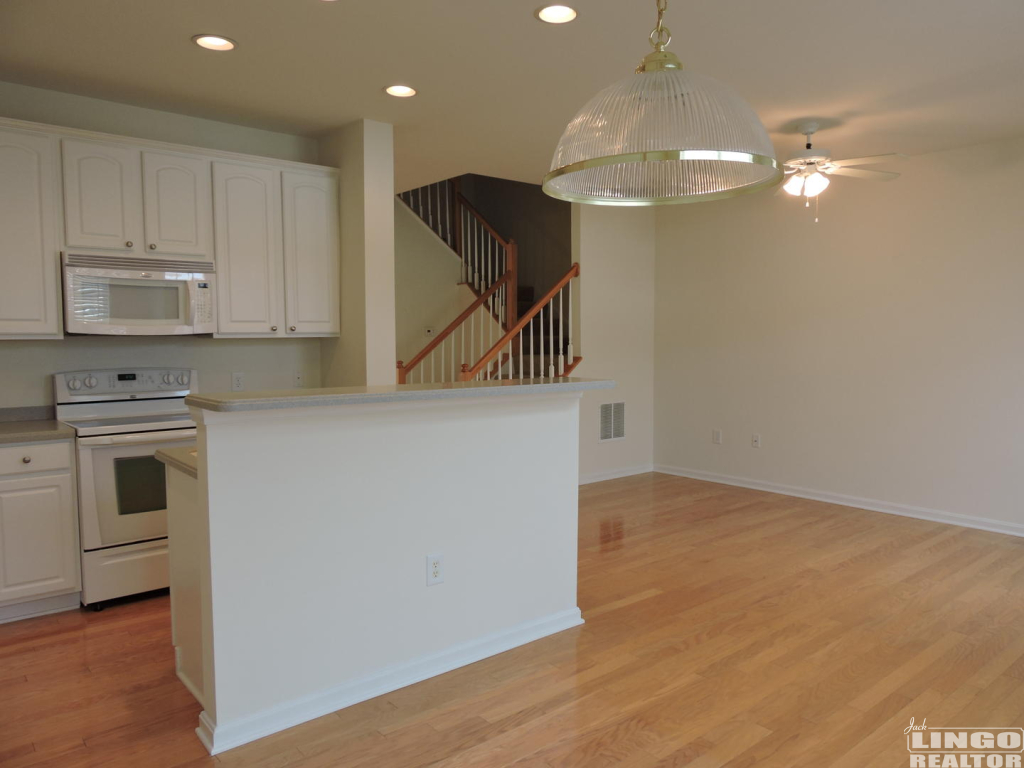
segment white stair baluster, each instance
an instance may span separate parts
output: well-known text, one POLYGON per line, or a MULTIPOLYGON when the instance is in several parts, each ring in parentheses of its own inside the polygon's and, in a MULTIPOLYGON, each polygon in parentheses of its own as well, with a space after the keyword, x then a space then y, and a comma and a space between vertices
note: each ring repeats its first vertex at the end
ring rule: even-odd
POLYGON ((518 336, 519 357, 518 376, 520 380, 524 378, 523 351, 523 330, 521 329, 518 336))
POLYGON ((574 279, 570 279, 568 286, 568 342, 566 351, 568 364, 571 365, 575 361, 573 342, 573 320, 572 297, 572 288, 574 279))
POLYGON ((554 338, 553 312, 554 306, 554 301, 552 297, 547 306, 548 314, 549 334, 548 377, 553 379, 555 371, 554 338))
POLYGON ((544 308, 542 307, 538 314, 539 324, 539 369, 540 375, 543 379, 545 372, 545 360, 544 337, 544 308))
POLYGON ((529 369, 529 378, 534 379, 534 355, 535 351, 534 346, 533 323, 533 317, 529 321, 529 330, 528 334, 530 342, 529 369))
POLYGON ((564 329, 565 319, 563 303, 563 289, 559 290, 558 296, 559 302, 559 312, 560 314, 558 327, 559 331, 558 362, 558 374, 563 376, 565 369, 564 344, 564 329))

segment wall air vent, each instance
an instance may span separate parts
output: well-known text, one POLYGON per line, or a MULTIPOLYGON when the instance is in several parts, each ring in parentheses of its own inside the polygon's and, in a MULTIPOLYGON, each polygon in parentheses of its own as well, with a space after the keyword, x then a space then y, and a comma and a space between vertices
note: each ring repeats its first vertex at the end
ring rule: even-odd
POLYGON ((600 439, 604 440, 619 439, 624 437, 624 432, 625 428, 624 421, 624 402, 602 404, 600 411, 600 439))

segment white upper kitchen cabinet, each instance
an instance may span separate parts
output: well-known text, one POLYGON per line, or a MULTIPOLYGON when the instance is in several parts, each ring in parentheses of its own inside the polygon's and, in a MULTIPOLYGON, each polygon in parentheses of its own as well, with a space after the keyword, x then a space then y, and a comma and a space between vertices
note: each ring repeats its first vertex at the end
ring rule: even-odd
POLYGON ((340 324, 338 300, 339 290, 339 206, 337 177, 331 174, 298 173, 285 171, 282 176, 286 324, 288 335, 326 335, 338 333, 340 324))
POLYGON ((213 180, 215 259, 217 272, 218 336, 284 336, 281 178, 280 171, 272 168, 224 162, 213 162, 213 180))
POLYGON ((210 160, 195 157, 146 151, 142 153, 145 247, 148 252, 209 258, 213 252, 213 235, 210 160))
POLYGON ((56 336, 59 332, 58 229, 56 140, 44 134, 4 130, 0 134, 0 336, 56 336))
POLYGON ((62 143, 63 155, 66 243, 70 247, 109 249, 130 253, 143 253, 143 225, 141 157, 140 149, 98 142, 64 139, 62 143))

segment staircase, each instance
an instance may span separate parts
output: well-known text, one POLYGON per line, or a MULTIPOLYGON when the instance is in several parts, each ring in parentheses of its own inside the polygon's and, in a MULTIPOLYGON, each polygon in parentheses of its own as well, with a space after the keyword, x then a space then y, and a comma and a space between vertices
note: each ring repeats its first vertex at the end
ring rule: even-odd
POLYGON ((583 359, 573 351, 573 293, 578 291, 579 264, 574 265, 536 302, 533 287, 520 287, 517 272, 517 244, 503 238, 459 192, 457 180, 453 178, 405 192, 397 196, 461 259, 461 284, 468 286, 476 299, 407 363, 397 361, 397 383, 430 383, 481 380, 554 378, 568 376, 583 359))

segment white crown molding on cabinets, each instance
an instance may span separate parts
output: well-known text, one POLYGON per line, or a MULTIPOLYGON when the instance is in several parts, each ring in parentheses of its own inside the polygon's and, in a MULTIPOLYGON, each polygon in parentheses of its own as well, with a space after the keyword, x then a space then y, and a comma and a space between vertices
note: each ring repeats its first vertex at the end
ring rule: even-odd
POLYGON ((22 130, 43 133, 60 138, 68 138, 106 142, 121 143, 127 142, 140 149, 189 155, 201 155, 208 158, 273 167, 282 170, 294 170, 308 172, 315 170, 336 176, 337 168, 320 165, 207 148, 197 145, 184 145, 139 138, 133 136, 99 132, 8 118, 0 117, 0 129, 22 130))

